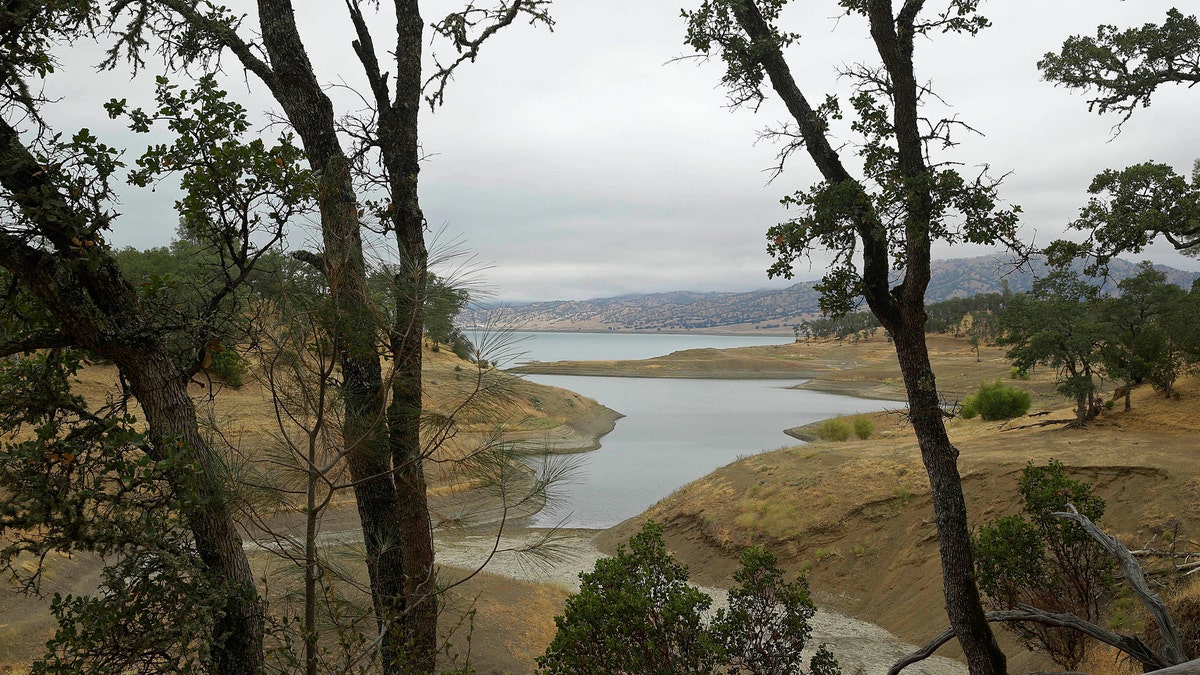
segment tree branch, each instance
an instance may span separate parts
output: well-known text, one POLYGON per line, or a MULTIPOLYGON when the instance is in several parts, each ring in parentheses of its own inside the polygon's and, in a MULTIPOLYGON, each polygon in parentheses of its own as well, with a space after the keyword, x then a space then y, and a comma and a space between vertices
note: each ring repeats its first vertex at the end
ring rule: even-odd
POLYGON ((68 347, 75 344, 73 339, 65 333, 57 331, 39 333, 8 341, 0 342, 0 357, 8 357, 16 354, 29 353, 37 350, 68 347))
MULTIPOLYGON (((1109 630, 1070 614, 1046 612, 1028 605, 1021 605, 1019 609, 989 612, 986 617, 989 622, 1034 622, 1050 626, 1073 629, 1084 633, 1129 655, 1144 665, 1157 669, 1169 665, 1138 637, 1122 635, 1109 630)), ((896 662, 888 671, 888 675, 896 675, 908 666, 928 658, 940 647, 956 636, 953 628, 948 628, 924 646, 896 662)))
POLYGON ((1162 640, 1161 652, 1166 666, 1184 663, 1187 659, 1179 631, 1161 598, 1149 588, 1139 564, 1126 547, 1114 537, 1104 532, 1071 504, 1067 504, 1068 512, 1054 512, 1054 516, 1074 521, 1080 524, 1088 534, 1117 559, 1121 567, 1123 576, 1154 618, 1161 634, 1162 640))

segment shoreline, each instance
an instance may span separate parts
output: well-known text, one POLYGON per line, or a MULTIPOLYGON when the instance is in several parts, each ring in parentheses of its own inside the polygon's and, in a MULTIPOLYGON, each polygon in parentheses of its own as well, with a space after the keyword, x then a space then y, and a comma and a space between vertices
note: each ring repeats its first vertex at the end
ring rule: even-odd
POLYGON ((572 417, 560 425, 546 430, 507 432, 504 437, 505 442, 511 443, 513 451, 518 454, 529 455, 544 454, 576 454, 593 451, 601 447, 601 439, 615 429, 617 421, 626 416, 601 404, 592 409, 572 417))

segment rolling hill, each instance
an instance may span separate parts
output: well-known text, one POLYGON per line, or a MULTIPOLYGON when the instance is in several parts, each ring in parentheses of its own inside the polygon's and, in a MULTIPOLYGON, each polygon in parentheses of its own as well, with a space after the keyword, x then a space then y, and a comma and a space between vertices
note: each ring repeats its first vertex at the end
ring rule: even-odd
MULTIPOLYGON (((804 281, 784 289, 741 292, 700 292, 678 291, 573 301, 548 301, 509 305, 474 307, 458 317, 460 324, 512 330, 649 332, 654 331, 766 331, 789 332, 792 325, 821 316, 813 281, 804 281)), ((1003 254, 980 257, 934 261, 927 299, 932 302, 990 292, 1000 292, 1005 281, 1012 292, 1028 291, 1034 279, 1045 272, 1045 265, 1035 263, 1031 268, 1015 269, 1003 254)), ((1170 281, 1188 289, 1200 274, 1163 266, 1155 266, 1167 274, 1170 281)), ((1111 262, 1110 275, 1116 282, 1136 273, 1136 264, 1122 259, 1111 262)))

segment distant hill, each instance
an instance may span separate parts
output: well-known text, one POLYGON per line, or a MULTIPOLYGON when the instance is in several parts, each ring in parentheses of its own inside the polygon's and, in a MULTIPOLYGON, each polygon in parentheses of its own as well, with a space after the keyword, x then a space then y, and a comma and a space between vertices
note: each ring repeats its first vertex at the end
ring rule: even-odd
MULTIPOLYGON (((678 291, 649 294, 637 294, 577 301, 544 301, 503 306, 472 308, 459 316, 459 322, 468 325, 485 325, 500 329, 569 331, 642 331, 787 330, 795 324, 820 316, 817 293, 812 280, 778 290, 758 290, 747 292, 698 292, 678 291)), ((1012 293, 1030 290, 1034 279, 1045 273, 1044 264, 1034 264, 1032 269, 1015 270, 1002 253, 980 257, 934 261, 927 297, 930 302, 1002 290, 1002 282, 1006 280, 1012 293)), ((1155 267, 1166 273, 1170 282, 1188 289, 1200 274, 1162 266, 1155 267)), ((1136 264, 1116 259, 1110 266, 1110 276, 1117 282, 1136 273, 1136 264)))

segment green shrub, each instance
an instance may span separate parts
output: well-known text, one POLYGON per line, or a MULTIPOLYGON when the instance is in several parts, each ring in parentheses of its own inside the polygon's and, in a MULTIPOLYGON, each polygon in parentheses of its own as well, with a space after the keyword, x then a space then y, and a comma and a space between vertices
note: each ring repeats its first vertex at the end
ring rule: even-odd
POLYGON ((867 440, 873 435, 875 428, 871 419, 860 415, 853 417, 852 424, 854 435, 861 440, 867 440))
POLYGON ((667 552, 659 525, 649 521, 640 533, 630 540, 628 549, 622 544, 615 557, 597 561, 594 570, 580 575, 580 593, 567 599, 562 616, 555 617, 557 633, 544 655, 537 659, 540 670, 546 673, 566 675, 595 672, 620 673, 707 673, 715 671, 718 645, 703 623, 702 615, 711 605, 711 597, 687 584, 688 570, 667 552))
POLYGON ((973 419, 979 415, 979 412, 975 402, 975 396, 969 395, 964 400, 960 408, 959 415, 964 419, 973 419))
POLYGON ((230 386, 239 387, 244 384, 244 377, 248 371, 248 362, 237 352, 228 348, 223 348, 213 352, 208 372, 230 386))
POLYGON ((1032 395, 1027 391, 1013 387, 998 380, 992 383, 982 383, 975 395, 967 397, 960 412, 963 417, 969 419, 977 412, 984 420, 995 421, 1011 419, 1024 416, 1032 405, 1032 395))
POLYGON ((828 441, 845 441, 850 438, 852 431, 851 425, 844 418, 833 418, 822 421, 817 427, 816 432, 819 438, 828 441))
MULTIPOLYGON (((662 527, 649 521, 627 546, 619 546, 616 557, 597 561, 594 571, 581 574, 581 592, 567 599, 563 615, 555 618, 557 633, 544 655, 537 659, 539 672, 557 675, 604 673, 615 675, 713 675, 720 673, 752 675, 803 674, 801 655, 812 631, 809 622, 816 612, 804 577, 786 583, 773 553, 755 546, 742 552, 740 569, 733 575, 737 585, 729 591, 728 609, 719 610, 710 623, 703 618, 712 598, 688 585, 687 568, 671 558, 662 539, 662 527)), ((841 671, 831 652, 821 645, 809 662, 808 675, 837 675, 841 671)))
POLYGON ((1025 381, 1030 379, 1030 375, 1029 371, 1013 365, 1010 369, 1010 378, 1013 379, 1025 381))
MULTIPOLYGON (((1096 523, 1105 512, 1105 501, 1094 493, 1094 486, 1068 477, 1064 466, 1052 458, 1045 467, 1027 464, 1018 483, 1024 506, 1022 512, 985 523, 972 538, 978 582, 989 609, 1010 610, 1027 603, 1050 611, 1070 613, 1089 622, 1103 624, 1107 605, 1116 590, 1116 561, 1076 523, 1053 516, 1070 504, 1096 523)), ((1020 636, 1027 647, 1044 653, 1065 670, 1076 671, 1086 652, 1087 637, 1074 631, 1064 631, 1032 624, 1005 625, 1020 636)))

